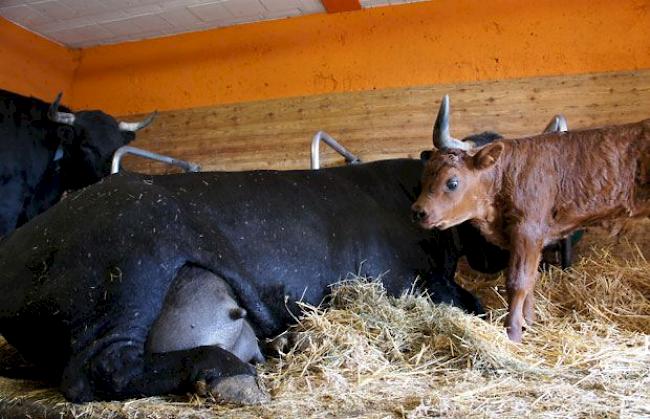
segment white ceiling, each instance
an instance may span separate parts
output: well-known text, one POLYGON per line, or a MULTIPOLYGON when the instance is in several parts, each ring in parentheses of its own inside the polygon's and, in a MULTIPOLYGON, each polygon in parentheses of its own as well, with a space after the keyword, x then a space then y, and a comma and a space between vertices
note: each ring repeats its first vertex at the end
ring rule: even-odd
MULTIPOLYGON (((320 0, 0 0, 0 16, 56 42, 75 48, 151 38, 186 32, 222 27, 262 20, 280 19, 295 16, 326 12, 320 0)), ((416 2, 424 0, 359 0, 363 8, 416 2)))

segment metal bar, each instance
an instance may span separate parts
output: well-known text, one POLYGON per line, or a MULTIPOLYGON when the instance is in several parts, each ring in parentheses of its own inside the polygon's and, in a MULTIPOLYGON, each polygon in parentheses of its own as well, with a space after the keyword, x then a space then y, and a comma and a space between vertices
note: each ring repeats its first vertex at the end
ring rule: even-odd
POLYGON ((323 131, 319 131, 313 137, 311 145, 311 169, 320 169, 320 144, 321 140, 332 148, 338 153, 343 156, 348 164, 356 164, 362 162, 359 158, 344 147, 328 134, 323 131))
POLYGON ((199 165, 194 163, 189 162, 162 155, 145 150, 129 146, 120 147, 114 154, 111 167, 111 174, 119 173, 120 167, 120 163, 123 156, 127 154, 135 155, 141 157, 162 162, 171 165, 180 167, 187 172, 199 172, 201 169, 199 165))

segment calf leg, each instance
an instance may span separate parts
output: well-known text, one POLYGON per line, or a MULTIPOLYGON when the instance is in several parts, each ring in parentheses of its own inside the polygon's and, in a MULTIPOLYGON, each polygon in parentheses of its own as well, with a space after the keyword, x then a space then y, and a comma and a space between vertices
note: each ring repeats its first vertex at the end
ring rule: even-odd
POLYGON ((535 309, 534 311, 535 306, 534 285, 536 283, 539 273, 536 271, 534 275, 535 276, 532 282, 533 284, 528 292, 527 292, 523 307, 523 316, 525 321, 528 326, 530 326, 535 322, 536 318, 535 309))
POLYGON ((538 273, 537 268, 541 257, 542 241, 525 229, 519 228, 513 231, 511 238, 511 253, 506 287, 508 295, 509 311, 505 321, 508 335, 510 339, 517 342, 521 342, 524 319, 530 322, 534 321, 534 287, 538 273))

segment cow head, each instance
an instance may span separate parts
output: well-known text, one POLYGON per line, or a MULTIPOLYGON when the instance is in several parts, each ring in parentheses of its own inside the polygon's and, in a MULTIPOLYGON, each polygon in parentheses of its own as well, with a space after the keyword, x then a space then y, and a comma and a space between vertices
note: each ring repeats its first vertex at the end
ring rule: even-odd
POLYGON ((89 185, 110 174, 110 167, 112 158, 115 151, 135 139, 135 132, 149 125, 155 117, 155 112, 140 122, 122 122, 99 110, 83 111, 72 113, 59 111, 61 92, 50 107, 48 115, 51 120, 69 127, 67 134, 61 135, 63 156, 61 160, 62 174, 65 187, 71 189, 77 189, 89 185))
POLYGON ((489 205, 491 170, 500 157, 504 148, 503 143, 499 141, 488 143, 484 145, 474 140, 461 141, 451 137, 449 130, 449 97, 444 96, 433 130, 433 140, 434 148, 424 168, 420 195, 412 207, 414 218, 425 228, 446 229, 471 219, 484 217, 489 205))

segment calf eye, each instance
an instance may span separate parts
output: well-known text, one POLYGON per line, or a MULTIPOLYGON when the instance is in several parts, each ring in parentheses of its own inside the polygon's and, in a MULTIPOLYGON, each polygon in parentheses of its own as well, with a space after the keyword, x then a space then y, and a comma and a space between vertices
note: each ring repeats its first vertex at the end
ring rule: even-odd
POLYGON ((449 191, 453 191, 457 189, 459 182, 459 181, 457 177, 452 177, 447 181, 446 186, 449 191))

